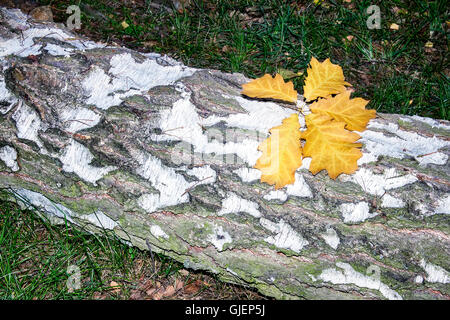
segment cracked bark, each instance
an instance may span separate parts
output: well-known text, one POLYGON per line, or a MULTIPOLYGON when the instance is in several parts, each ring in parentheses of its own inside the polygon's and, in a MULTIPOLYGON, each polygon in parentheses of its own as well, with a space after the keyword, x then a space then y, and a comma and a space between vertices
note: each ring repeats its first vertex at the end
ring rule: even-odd
MULTIPOLYGON (((271 193, 274 188, 238 173, 241 168, 250 168, 250 155, 255 153, 257 142, 267 137, 258 125, 250 125, 244 116, 251 114, 240 96, 240 85, 249 80, 239 74, 227 74, 212 70, 195 70, 169 82, 145 84, 146 78, 162 79, 175 70, 185 69, 166 57, 148 56, 124 48, 96 47, 78 48, 70 38, 51 35, 53 25, 12 24, 23 18, 1 9, 0 50, 12 39, 21 39, 27 29, 49 30, 48 35, 35 37, 25 52, 22 47, 2 57, 0 79, 6 89, 0 89, 0 156, 0 187, 9 188, 18 196, 14 199, 23 205, 32 204, 58 224, 64 214, 71 222, 92 232, 100 232, 100 226, 108 228, 125 241, 142 249, 161 252, 183 263, 187 267, 216 273, 223 280, 257 288, 264 294, 283 299, 377 299, 391 298, 416 299, 449 299, 449 210, 450 170, 448 165, 450 126, 449 122, 408 116, 380 114, 363 135, 365 160, 357 174, 332 180, 323 172, 313 176, 305 167, 298 170, 298 178, 304 178, 304 184, 293 192, 283 189, 283 198, 271 193), (139 69, 123 78, 113 70, 120 67, 114 57, 128 61, 130 70, 154 61, 161 67, 158 74, 139 74, 139 69), (89 90, 85 80, 95 74, 107 77, 107 95, 89 90), (174 121, 177 107, 201 123, 193 124, 182 118, 174 121), (183 128, 166 126, 171 121, 184 124, 183 128), (187 125, 194 138, 185 139, 187 125), (104 99, 92 102, 95 93, 104 99), (180 183, 181 190, 167 184, 180 183), (17 157, 7 152, 14 147, 17 157), (228 149, 217 149, 217 145, 227 145, 228 149), (8 165, 15 160, 18 168, 8 165)), ((262 108, 274 108, 274 116, 291 106, 255 101, 262 108)), ((92 79, 91 88, 101 78, 92 79)), ((26 38, 18 42, 26 47, 26 38)))

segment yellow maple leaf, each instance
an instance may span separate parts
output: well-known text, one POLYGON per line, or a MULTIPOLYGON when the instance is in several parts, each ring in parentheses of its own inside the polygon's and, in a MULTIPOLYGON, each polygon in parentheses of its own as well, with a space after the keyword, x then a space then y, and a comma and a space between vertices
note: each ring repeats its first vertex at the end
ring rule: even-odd
POLYGON ((356 171, 357 167, 357 161, 362 155, 360 148, 363 145, 355 142, 361 137, 357 134, 344 129, 345 123, 343 122, 332 120, 329 116, 311 113, 305 117, 307 127, 306 131, 302 133, 302 138, 306 141, 303 151, 303 157, 311 157, 310 170, 313 175, 324 169, 328 172, 329 176, 334 179, 342 173, 350 174, 356 171))
POLYGON ((289 117, 284 119, 281 125, 270 129, 271 136, 265 140, 259 145, 258 150, 262 151, 263 153, 256 163, 254 167, 262 171, 261 181, 272 185, 275 184, 275 189, 279 189, 288 184, 295 183, 295 171, 301 166, 302 160, 302 156, 300 140, 301 135, 298 114, 293 114, 289 117))
POLYGON ((325 99, 321 99, 310 106, 310 110, 314 113, 327 115, 336 120, 341 121, 346 123, 347 130, 365 131, 367 124, 370 119, 375 118, 376 112, 375 110, 371 110, 365 109, 365 107, 369 101, 359 98, 350 99, 350 91, 346 91, 339 94, 332 98, 325 99))
POLYGON ((241 86, 243 89, 241 93, 250 97, 257 98, 269 98, 281 100, 295 103, 297 100, 297 91, 295 90, 291 81, 285 83, 282 76, 278 74, 273 78, 270 74, 265 74, 264 76, 257 79, 251 81, 241 86))
POLYGON ((321 63, 315 58, 311 58, 310 65, 307 70, 307 75, 303 89, 304 89, 304 96, 308 102, 319 97, 327 97, 332 94, 335 94, 346 91, 346 86, 351 86, 349 83, 344 81, 345 80, 342 68, 338 65, 331 63, 330 59, 327 59, 321 63))

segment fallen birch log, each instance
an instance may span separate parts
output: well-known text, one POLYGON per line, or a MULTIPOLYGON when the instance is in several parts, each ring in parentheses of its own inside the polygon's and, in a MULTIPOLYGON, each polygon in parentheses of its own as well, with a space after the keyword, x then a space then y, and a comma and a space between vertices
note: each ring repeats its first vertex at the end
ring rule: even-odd
POLYGON ((295 111, 284 104, 251 100, 240 95, 241 85, 249 80, 242 75, 188 68, 167 57, 154 54, 143 54, 125 48, 111 47, 78 38, 62 27, 51 24, 34 24, 18 11, 1 9, 0 38, 0 187, 14 191, 17 202, 32 204, 57 223, 67 220, 92 232, 109 229, 126 242, 143 249, 151 248, 183 263, 188 268, 205 270, 216 274, 223 280, 257 288, 261 293, 281 299, 449 299, 450 243, 449 239, 450 185, 448 159, 450 151, 450 123, 416 116, 379 114, 362 134, 363 156, 358 162, 359 169, 354 175, 342 175, 333 181, 323 172, 313 176, 309 171, 307 158, 297 172, 295 183, 276 191, 271 186, 259 182, 260 172, 252 168, 259 155, 258 144, 267 137, 268 130, 295 111))

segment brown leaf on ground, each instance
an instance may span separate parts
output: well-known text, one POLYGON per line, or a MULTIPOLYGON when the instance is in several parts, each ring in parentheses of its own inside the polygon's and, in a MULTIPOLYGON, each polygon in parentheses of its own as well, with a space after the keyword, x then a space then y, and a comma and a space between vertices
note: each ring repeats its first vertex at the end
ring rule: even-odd
POLYGON ((189 271, 185 269, 181 269, 180 268, 179 273, 184 276, 188 276, 189 275, 189 271))
POLYGON ((141 290, 135 289, 133 290, 131 290, 130 299, 131 300, 141 300, 143 299, 141 290))
POLYGON ((148 296, 152 296, 156 291, 157 289, 153 287, 154 288, 151 288, 145 291, 145 292, 148 296))
POLYGON ((53 14, 51 9, 50 6, 41 6, 34 9, 30 12, 30 16, 36 21, 38 21, 45 22, 45 21, 49 22, 53 22, 53 14))
POLYGON ((399 30, 400 26, 397 24, 396 23, 392 23, 390 26, 390 29, 393 30, 399 30))
POLYGON ((195 280, 195 281, 189 284, 184 287, 184 293, 191 295, 193 295, 199 292, 203 284, 203 281, 199 280, 195 280))
POLYGON ((184 282, 178 279, 176 279, 175 282, 175 290, 178 291, 182 289, 184 285, 184 282))
POLYGON ((162 290, 162 295, 165 297, 169 297, 175 294, 176 290, 175 290, 174 286, 170 285, 168 287, 167 286, 163 292, 162 290))
POLYGON ((160 292, 158 292, 152 296, 152 299, 155 300, 161 300, 163 298, 163 294, 160 292))
POLYGON ((153 287, 153 283, 152 279, 150 279, 146 281, 139 285, 139 287, 143 292, 144 290, 144 292, 153 287))
POLYGON ((156 41, 147 41, 143 42, 143 45, 147 47, 153 47, 158 45, 158 42, 156 41))
POLYGON ((111 292, 116 294, 119 293, 120 293, 120 286, 117 282, 113 281, 110 282, 111 292))

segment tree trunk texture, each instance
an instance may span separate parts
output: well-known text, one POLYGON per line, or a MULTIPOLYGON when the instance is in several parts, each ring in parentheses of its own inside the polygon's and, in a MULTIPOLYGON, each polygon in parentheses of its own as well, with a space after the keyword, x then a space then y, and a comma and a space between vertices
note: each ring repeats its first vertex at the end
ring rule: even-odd
MULTIPOLYGON (((363 152, 357 173, 331 180, 324 171, 313 176, 308 170, 308 158, 296 173, 296 183, 278 190, 259 181, 260 172, 252 168, 259 155, 258 144, 268 136, 268 130, 295 111, 292 105, 249 99, 240 95, 241 85, 250 80, 241 75, 189 68, 165 56, 147 54, 81 39, 61 25, 35 23, 16 10, 1 9, 0 52, 2 69, 0 76, 0 187, 11 189, 20 205, 33 205, 57 224, 67 220, 92 232, 109 229, 126 242, 145 250, 151 248, 183 263, 186 268, 205 270, 218 275, 222 280, 256 288, 263 294, 281 299, 449 299, 450 242, 449 237, 450 191, 448 158, 450 151, 450 122, 415 116, 379 114, 362 134, 363 152)), ((300 95, 298 106, 306 107, 300 95)))

